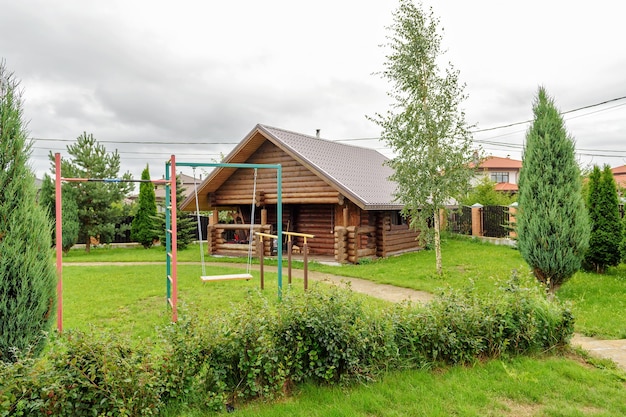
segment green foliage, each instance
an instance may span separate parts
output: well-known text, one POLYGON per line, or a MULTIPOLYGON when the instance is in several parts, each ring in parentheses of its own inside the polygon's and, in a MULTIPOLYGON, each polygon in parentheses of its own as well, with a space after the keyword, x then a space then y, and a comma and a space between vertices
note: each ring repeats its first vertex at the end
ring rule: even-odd
MULTIPOLYGON (((140 184, 140 191, 139 195, 138 208, 132 222, 131 229, 131 239, 142 244, 143 248, 148 248, 152 246, 155 240, 158 239, 158 235, 155 231, 155 219, 157 212, 156 199, 154 187, 152 183, 147 182, 140 184)), ((141 176, 141 180, 150 180, 149 168, 147 165, 141 176)))
POLYGON ((36 354, 40 352, 45 342, 45 332, 49 329, 54 318, 56 275, 50 256, 50 223, 43 208, 37 204, 34 174, 30 170, 28 160, 31 148, 23 120, 22 105, 19 83, 0 60, 0 188, 1 192, 0 199, 0 361, 11 361, 16 359, 14 349, 21 350, 29 349, 36 354))
POLYGON ((620 247, 621 259, 623 263, 626 263, 626 215, 624 215, 622 219, 621 225, 622 229, 622 237, 620 247))
MULTIPOLYGON (((74 194, 74 189, 67 184, 62 184, 62 247, 65 254, 77 243, 79 231, 78 212, 78 208, 74 194)), ((56 209, 55 186, 51 177, 45 173, 39 194, 40 204, 44 207, 53 225, 53 242, 56 242, 56 229, 54 226, 56 222, 56 209)))
POLYGON ((90 333, 71 332, 54 340, 45 361, 35 362, 28 358, 22 360, 12 367, 0 368, 0 375, 7 382, 0 390, 0 400, 8 400, 7 415, 28 416, 36 415, 73 416, 143 416, 156 415, 162 404, 160 396, 162 386, 158 369, 160 359, 149 351, 150 346, 132 347, 127 341, 119 340, 112 336, 90 333))
POLYGON ((593 270, 599 273, 604 273, 609 266, 617 266, 620 262, 620 245, 623 238, 622 227, 619 210, 619 204, 615 181, 610 167, 606 164, 602 171, 596 165, 589 178, 589 186, 587 202, 587 208, 591 225, 591 231, 589 241, 589 246, 584 259, 583 266, 588 270, 593 270))
POLYGON ((534 120, 527 133, 519 184, 519 210, 516 217, 519 250, 523 257, 529 264, 536 278, 553 292, 569 279, 579 268, 588 245, 589 235, 589 222, 581 192, 580 171, 575 158, 573 141, 566 131, 563 120, 552 99, 548 97, 544 88, 540 88, 533 106, 534 120))
POLYGON ((472 189, 467 196, 461 200, 462 205, 471 206, 474 204, 478 203, 484 206, 508 206, 516 200, 515 197, 505 193, 499 192, 495 190, 495 184, 489 177, 484 176, 472 189))
POLYGON ((157 345, 144 342, 139 346, 133 346, 123 339, 93 334, 66 333, 52 344, 45 361, 36 362, 26 358, 13 365, 0 367, 0 401, 10 415, 118 415, 139 416, 157 414, 165 405, 182 404, 195 410, 220 410, 253 399, 272 399, 287 393, 296 384, 311 382, 330 385, 375 378, 382 372, 402 368, 422 368, 443 364, 474 363, 482 359, 550 350, 565 345, 572 334, 573 321, 568 309, 548 300, 540 287, 521 288, 514 279, 496 294, 485 298, 472 290, 446 293, 431 304, 422 306, 399 305, 385 312, 367 310, 350 291, 318 285, 299 295, 288 290, 282 302, 272 306, 259 294, 251 294, 245 303, 228 314, 205 318, 182 314, 179 322, 166 326, 157 345))
POLYGON ((465 291, 448 291, 427 306, 408 309, 399 306, 392 321, 396 327, 396 341, 404 367, 423 367, 438 363, 454 364, 461 363, 474 363, 477 359, 538 352, 566 345, 573 334, 573 316, 567 308, 547 299, 540 287, 521 287, 515 276, 497 293, 484 295, 471 288, 465 291))
MULTIPOLYGON (((388 164, 395 170, 391 178, 398 183, 397 198, 404 205, 403 213, 411 219, 411 226, 421 231, 421 237, 426 238, 430 236, 427 221, 453 198, 459 200, 467 191, 474 173, 470 163, 475 159, 471 134, 460 106, 466 97, 463 91, 465 85, 459 84, 459 73, 451 65, 443 71, 438 68, 442 54, 438 20, 431 10, 423 11, 410 0, 400 0, 399 8, 394 13, 394 23, 390 28, 392 32, 387 45, 391 51, 387 58, 382 76, 392 83, 393 88, 389 95, 395 102, 391 107, 396 110, 370 119, 383 128, 382 138, 394 151, 396 155, 388 164)), ((438 271, 441 275, 441 260, 439 236, 439 216, 435 215, 433 228, 438 271)))
MULTIPOLYGON (((195 232, 197 225, 194 219, 180 209, 180 205, 185 199, 184 191, 187 189, 182 186, 182 179, 177 175, 176 184, 177 223, 177 249, 184 249, 195 239, 195 232)), ((165 227, 165 213, 160 213, 155 220, 158 227, 157 233, 161 242, 166 242, 165 227)))
MULTIPOLYGON (((88 182, 74 182, 66 185, 72 187, 78 208, 78 216, 80 227, 79 239, 86 243, 86 251, 90 250, 90 237, 97 237, 101 242, 110 243, 116 234, 115 225, 119 218, 119 212, 113 204, 121 202, 131 189, 133 185, 123 182, 109 182, 92 181, 88 182)), ((107 152, 105 147, 99 144, 93 135, 85 132, 77 138, 77 142, 67 147, 70 158, 62 159, 61 168, 63 177, 68 177, 103 179, 116 179, 119 173, 120 165, 120 157, 117 151, 111 153, 107 152)), ((123 175, 121 179, 132 179, 128 172, 123 175)), ((50 152, 49 158, 54 163, 54 155, 50 152)), ((52 170, 54 175, 54 166, 52 170)))

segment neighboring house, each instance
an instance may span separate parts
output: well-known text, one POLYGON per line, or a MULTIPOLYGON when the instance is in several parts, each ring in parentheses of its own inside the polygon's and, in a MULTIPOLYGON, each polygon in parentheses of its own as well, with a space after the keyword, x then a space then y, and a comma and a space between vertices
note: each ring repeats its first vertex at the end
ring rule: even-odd
MULTIPOLYGON (((182 185, 184 189, 183 194, 185 198, 190 198, 188 197, 194 194, 194 178, 183 173, 179 173, 180 178, 181 176, 182 185)), ((155 198, 158 212, 162 213, 165 212, 164 206, 165 194, 165 186, 161 185, 155 185, 155 198)), ((139 195, 137 194, 131 195, 125 200, 127 204, 131 204, 139 199, 139 195)), ((195 182, 198 186, 201 182, 201 178, 200 175, 195 179, 195 182)))
MULTIPOLYGON (((185 198, 188 198, 194 194, 194 177, 181 173, 177 174, 181 178, 183 190, 184 188, 183 194, 185 198)), ((155 197, 157 205, 159 212, 164 212, 165 190, 165 186, 160 185, 155 188, 155 197)), ((202 182, 200 174, 195 179, 195 184, 198 185, 202 182)))
POLYGON ((623 166, 616 167, 611 169, 612 172, 617 185, 623 189, 626 189, 626 165, 621 165, 623 166))
POLYGON ((522 165, 522 161, 512 159, 508 157, 505 158, 501 157, 489 156, 480 163, 476 169, 477 173, 474 183, 475 184, 486 175, 490 180, 494 182, 496 191, 507 192, 513 194, 518 192, 518 185, 519 175, 522 165))
POLYGON ((618 188, 618 192, 620 197, 621 202, 626 201, 626 196, 624 193, 626 189, 626 164, 621 166, 617 167, 611 169, 616 183, 618 188))
MULTIPOLYGON (((385 164, 387 158, 375 150, 348 145, 258 124, 222 162, 231 163, 282 164, 283 230, 316 235, 307 241, 310 255, 333 256, 338 262, 355 262, 364 257, 381 257, 419 249, 418 233, 411 230, 400 214, 402 205, 394 201, 395 183, 388 179, 393 170, 385 164)), ((200 210, 213 210, 213 218, 218 219, 218 210, 229 210, 239 217, 236 225, 214 224, 209 227, 208 244, 210 253, 221 254, 247 251, 247 235, 251 221, 254 169, 215 168, 198 188, 200 210), (236 237, 228 234, 236 228, 236 237)), ((255 217, 252 222, 257 230, 276 233, 277 207, 276 171, 260 169, 257 176, 255 217)), ((181 210, 195 211, 195 199, 193 195, 183 202, 181 210)), ((295 238, 295 245, 301 246, 302 238, 295 238)), ((268 244, 264 251, 272 252, 268 244)))

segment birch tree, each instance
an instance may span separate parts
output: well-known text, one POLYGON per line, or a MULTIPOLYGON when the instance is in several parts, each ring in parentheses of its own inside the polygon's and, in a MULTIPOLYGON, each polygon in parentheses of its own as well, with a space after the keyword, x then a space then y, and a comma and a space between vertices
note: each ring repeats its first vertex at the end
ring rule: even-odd
POLYGON ((459 83, 459 73, 450 63, 443 69, 439 67, 440 58, 443 53, 441 46, 442 38, 439 28, 439 20, 434 15, 432 9, 426 11, 409 0, 400 0, 399 7, 393 14, 393 23, 389 28, 392 34, 387 37, 389 52, 381 76, 389 81, 393 89, 387 94, 393 99, 392 108, 386 114, 377 114, 370 119, 383 128, 382 139, 393 149, 395 156, 388 164, 396 171, 391 178, 397 183, 396 199, 404 205, 403 214, 409 218, 411 227, 421 232, 420 236, 425 240, 432 240, 435 248, 437 273, 442 275, 442 260, 440 238, 441 226, 439 212, 448 204, 460 199, 470 188, 470 180, 474 174, 470 164, 474 159, 471 134, 460 106, 465 99, 464 85, 459 83), (432 230, 426 226, 432 221, 432 230))

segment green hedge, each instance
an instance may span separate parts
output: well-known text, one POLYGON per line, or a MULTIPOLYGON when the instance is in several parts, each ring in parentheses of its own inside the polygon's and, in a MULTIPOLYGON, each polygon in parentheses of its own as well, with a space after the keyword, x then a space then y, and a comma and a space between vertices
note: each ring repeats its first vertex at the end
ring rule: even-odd
POLYGON ((327 286, 316 286, 304 294, 297 295, 287 290, 281 303, 271 306, 261 294, 251 295, 245 304, 226 315, 205 320, 190 315, 161 330, 162 339, 155 343, 136 346, 110 335, 69 332, 51 341, 48 354, 38 361, 27 356, 13 363, 0 363, 0 416, 17 415, 93 416, 98 415, 137 416, 157 415, 164 407, 174 404, 185 404, 192 408, 220 410, 233 404, 256 398, 270 399, 284 395, 297 383, 310 382, 336 384, 375 378, 382 370, 430 367, 451 364, 463 364, 494 357, 542 352, 566 345, 573 332, 573 317, 567 308, 549 299, 537 288, 521 288, 512 283, 493 296, 482 296, 471 290, 443 294, 427 305, 398 305, 387 311, 370 311, 351 292, 327 286))

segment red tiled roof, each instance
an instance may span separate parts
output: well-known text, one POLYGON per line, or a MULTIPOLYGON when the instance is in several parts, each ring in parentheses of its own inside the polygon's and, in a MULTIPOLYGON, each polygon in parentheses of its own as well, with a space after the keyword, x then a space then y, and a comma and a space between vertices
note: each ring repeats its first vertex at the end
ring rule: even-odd
POLYGON ((616 167, 611 169, 612 172, 614 176, 621 175, 626 175, 626 165, 621 165, 623 166, 616 167))
POLYGON ((522 161, 516 160, 510 158, 506 158, 490 156, 485 158, 479 166, 479 168, 486 169, 515 169, 519 170, 522 166, 522 161))
POLYGON ((518 185, 513 183, 501 182, 503 183, 499 183, 495 184, 494 188, 496 191, 517 192, 518 190, 518 185))

